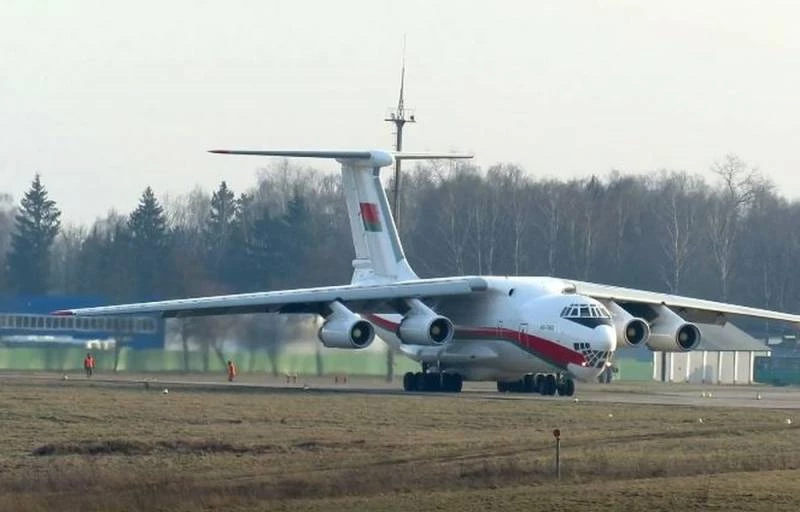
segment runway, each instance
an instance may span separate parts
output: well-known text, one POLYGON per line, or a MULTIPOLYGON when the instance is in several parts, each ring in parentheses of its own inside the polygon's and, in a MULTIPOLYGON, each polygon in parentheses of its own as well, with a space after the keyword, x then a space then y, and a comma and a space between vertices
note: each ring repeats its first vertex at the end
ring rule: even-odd
POLYGON ((402 396, 436 399, 457 397, 466 400, 497 400, 573 402, 623 404, 643 404, 672 406, 777 409, 800 409, 800 388, 757 385, 717 385, 667 384, 655 382, 618 382, 610 384, 593 384, 579 383, 575 397, 544 397, 537 394, 497 393, 494 383, 465 383, 461 394, 441 393, 404 393, 398 378, 391 384, 380 378, 364 377, 352 377, 345 380, 344 376, 300 376, 295 379, 282 376, 246 375, 233 382, 226 382, 224 375, 204 374, 163 374, 151 375, 119 373, 88 378, 77 372, 66 373, 6 371, 0 373, 0 384, 32 384, 54 386, 88 386, 126 387, 160 391, 166 389, 171 393, 185 391, 206 391, 226 393, 269 393, 280 394, 303 393, 402 396))

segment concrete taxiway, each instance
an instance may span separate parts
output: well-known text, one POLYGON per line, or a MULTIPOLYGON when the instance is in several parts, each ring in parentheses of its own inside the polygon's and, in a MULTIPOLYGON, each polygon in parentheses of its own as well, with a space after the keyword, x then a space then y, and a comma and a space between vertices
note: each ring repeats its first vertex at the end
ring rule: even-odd
POLYGON ((579 384, 575 397, 543 397, 537 394, 498 393, 493 383, 465 383, 463 392, 458 395, 447 393, 409 393, 402 391, 398 379, 390 383, 383 379, 364 377, 346 378, 342 375, 317 376, 270 376, 247 374, 230 383, 226 381, 224 375, 204 374, 99 374, 87 379, 82 373, 14 372, 0 372, 0 384, 29 382, 41 385, 77 385, 138 387, 158 390, 166 388, 171 392, 183 390, 197 390, 227 392, 275 393, 357 394, 401 396, 460 397, 464 399, 499 400, 544 400, 618 404, 644 404, 674 406, 753 408, 772 409, 800 409, 800 388, 756 385, 705 385, 622 382, 607 384, 579 384))

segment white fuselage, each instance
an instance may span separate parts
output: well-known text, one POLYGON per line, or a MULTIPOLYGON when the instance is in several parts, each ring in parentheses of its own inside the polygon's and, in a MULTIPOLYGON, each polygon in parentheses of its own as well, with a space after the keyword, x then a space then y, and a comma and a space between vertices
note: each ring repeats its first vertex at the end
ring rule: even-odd
POLYGON ((455 327, 454 340, 443 345, 412 345, 403 343, 395 333, 402 316, 395 314, 368 315, 380 337, 394 349, 417 361, 461 374, 465 380, 516 380, 530 373, 561 373, 582 380, 593 380, 603 371, 616 348, 616 334, 606 309, 597 300, 569 292, 568 284, 559 279, 543 277, 484 277, 489 286, 487 292, 448 300, 433 306, 439 314, 451 319, 455 327))

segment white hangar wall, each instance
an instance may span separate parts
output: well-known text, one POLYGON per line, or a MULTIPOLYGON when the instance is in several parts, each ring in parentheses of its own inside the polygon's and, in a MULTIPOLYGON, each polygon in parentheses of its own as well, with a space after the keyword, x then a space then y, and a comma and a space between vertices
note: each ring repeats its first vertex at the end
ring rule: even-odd
POLYGON ((753 384, 753 372, 755 357, 762 355, 769 355, 769 351, 718 351, 701 350, 683 353, 671 353, 653 352, 653 379, 668 382, 708 383, 721 384, 753 384))

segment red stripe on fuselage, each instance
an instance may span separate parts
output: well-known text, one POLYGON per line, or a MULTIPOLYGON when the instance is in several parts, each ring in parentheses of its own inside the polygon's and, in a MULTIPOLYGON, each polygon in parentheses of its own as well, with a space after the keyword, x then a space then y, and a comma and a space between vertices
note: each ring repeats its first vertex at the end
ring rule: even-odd
MULTIPOLYGON (((516 344, 531 353, 562 368, 566 369, 569 363, 580 365, 585 364, 585 357, 581 353, 571 350, 556 342, 520 331, 502 328, 482 327, 456 327, 455 338, 478 338, 507 341, 516 344)), ((369 321, 381 328, 395 333, 399 324, 373 314, 365 315, 369 321)))
POLYGON ((373 314, 368 314, 370 315, 365 315, 369 321, 379 327, 394 333, 400 325, 390 321, 373 314))
POLYGON ((585 364, 585 357, 581 353, 573 351, 556 342, 520 331, 502 328, 496 328, 478 327, 474 328, 466 327, 461 327, 456 329, 455 337, 472 337, 498 339, 516 344, 535 355, 560 367, 566 369, 569 363, 580 365, 585 364))

